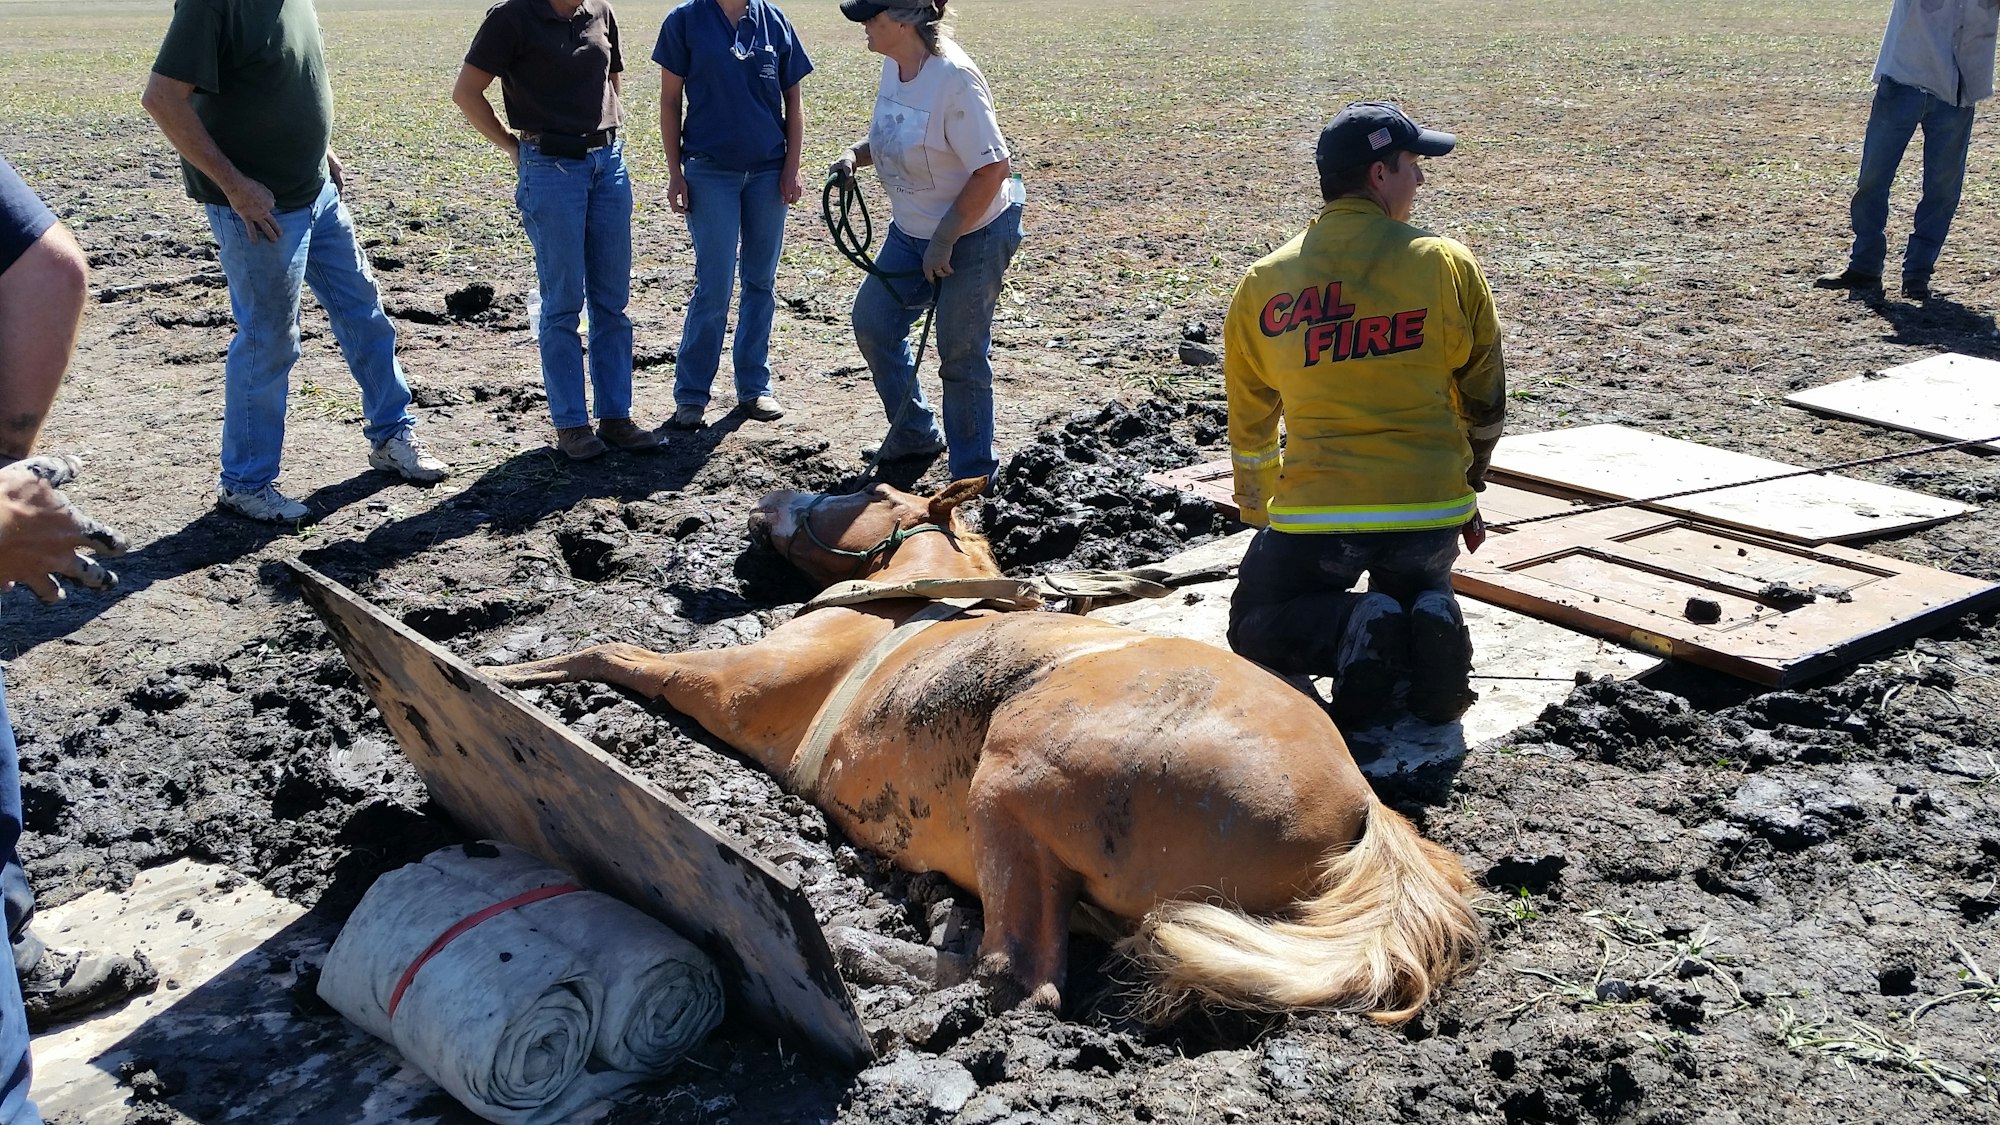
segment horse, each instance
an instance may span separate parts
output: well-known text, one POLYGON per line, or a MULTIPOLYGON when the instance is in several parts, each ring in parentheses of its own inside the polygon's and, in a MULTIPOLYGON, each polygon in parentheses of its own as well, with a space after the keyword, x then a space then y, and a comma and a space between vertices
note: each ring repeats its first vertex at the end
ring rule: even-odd
POLYGON ((814 580, 876 598, 811 604, 754 644, 664 655, 619 642, 489 671, 503 684, 519 687, 582 680, 607 682, 666 703, 816 803, 850 839, 909 870, 939 872, 982 899, 985 925, 976 966, 1000 1002, 1061 1010, 1072 909, 1086 903, 1117 918, 1128 934, 1119 946, 1145 969, 1148 1012, 1173 1012, 1192 1000, 1264 1012, 1308 1007, 1366 1013, 1384 1024, 1405 1021, 1476 957, 1482 938, 1462 863, 1377 799, 1322 706, 1265 668, 1211 645, 1149 634, 1075 615, 982 607, 926 599, 1010 589, 984 539, 968 529, 957 509, 986 486, 976 477, 923 497, 879 483, 851 494, 774 491, 754 507, 749 532, 814 580))

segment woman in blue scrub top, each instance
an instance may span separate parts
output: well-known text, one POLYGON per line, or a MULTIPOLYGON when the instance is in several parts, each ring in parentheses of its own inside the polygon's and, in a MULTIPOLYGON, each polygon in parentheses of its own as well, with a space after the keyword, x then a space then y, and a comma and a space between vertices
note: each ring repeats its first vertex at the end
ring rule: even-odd
POLYGON ((660 130, 670 169, 669 205, 686 216, 696 255, 696 279, 676 360, 675 413, 667 425, 680 429, 700 429, 719 362, 734 280, 740 271, 742 292, 732 352, 737 408, 755 420, 776 420, 784 411, 772 393, 769 340, 775 308, 774 286, 787 208, 805 193, 799 166, 804 125, 799 84, 813 67, 784 13, 764 0, 686 0, 667 15, 652 57, 661 67, 660 130))

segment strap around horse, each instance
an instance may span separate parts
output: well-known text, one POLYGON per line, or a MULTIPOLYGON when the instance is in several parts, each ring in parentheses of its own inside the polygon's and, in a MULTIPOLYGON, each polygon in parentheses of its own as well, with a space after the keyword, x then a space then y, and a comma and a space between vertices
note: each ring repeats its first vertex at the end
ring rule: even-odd
POLYGON ((848 606, 901 598, 920 598, 928 600, 973 599, 1011 610, 1040 608, 1049 597, 1067 598, 1074 607, 1108 597, 1158 598, 1166 595, 1170 588, 1154 579, 1165 571, 1148 569, 1133 571, 1090 570, 1058 573, 1018 580, 1001 577, 971 578, 932 578, 890 583, 858 579, 832 584, 800 609, 799 614, 830 606, 848 606))
POLYGON ((786 785, 795 793, 809 800, 816 798, 831 738, 843 721, 862 685, 895 650, 931 625, 960 616, 980 600, 975 597, 934 601, 900 624, 877 643, 849 672, 821 709, 786 774, 786 785))
POLYGON ((1001 577, 982 578, 931 578, 891 583, 858 579, 834 583, 799 609, 800 614, 831 606, 850 606, 874 601, 913 598, 935 601, 968 599, 995 603, 1006 609, 1034 609, 1042 604, 1042 597, 1031 583, 1001 577))

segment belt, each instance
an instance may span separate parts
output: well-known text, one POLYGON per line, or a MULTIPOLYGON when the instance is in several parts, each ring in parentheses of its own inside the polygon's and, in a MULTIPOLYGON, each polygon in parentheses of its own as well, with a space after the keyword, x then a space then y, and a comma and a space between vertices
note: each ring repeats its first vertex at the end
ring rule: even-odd
POLYGON ((545 138, 559 143, 566 147, 580 147, 586 152, 609 146, 616 140, 618 129, 616 127, 583 135, 552 133, 521 132, 517 135, 521 141, 543 147, 545 138))

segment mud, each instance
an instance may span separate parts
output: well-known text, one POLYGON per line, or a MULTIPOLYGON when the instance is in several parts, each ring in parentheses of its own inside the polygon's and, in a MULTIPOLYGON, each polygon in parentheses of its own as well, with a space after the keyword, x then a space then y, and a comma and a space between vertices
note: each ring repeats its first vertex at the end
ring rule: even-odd
MULTIPOLYGON (((1490 953, 1412 1024, 1389 1029, 1337 1014, 1191 1015, 1165 1028, 1133 1019, 1130 972, 1098 937, 1077 935, 1063 1016, 994 1011, 977 984, 924 984, 922 946, 959 958, 977 947, 978 902, 938 879, 890 869, 683 718, 600 686, 559 686, 530 698, 798 879, 838 948, 881 1064, 859 1075, 839 1074, 735 1021, 673 1076, 618 1109, 614 1122, 1568 1122, 1999 1121, 2000 990, 2000 617, 1986 613, 1792 691, 1767 693, 1683 667, 1634 683, 1590 682, 1506 742, 1383 795, 1464 860, 1483 887, 1490 953)), ((99 297, 44 447, 85 457, 75 501, 134 538, 120 591, 45 609, 9 594, 0 630, 23 764, 28 864, 45 902, 59 902, 181 855, 212 861, 338 919, 375 875, 459 836, 427 798, 281 563, 300 556, 468 660, 503 664, 613 639, 676 652, 755 640, 810 593, 779 559, 745 546, 744 515, 764 490, 828 488, 853 478, 882 421, 841 322, 854 277, 788 266, 781 279, 782 424, 722 414, 657 455, 570 465, 551 456, 523 315, 524 257, 503 209, 421 195, 420 157, 363 142, 354 202, 401 339, 427 436, 461 471, 446 487, 419 490, 367 471, 351 389, 319 313, 308 307, 283 483, 322 514, 303 534, 251 526, 209 510, 228 312, 209 238, 126 92, 119 114, 90 117, 82 155, 72 125, 9 109, 10 149, 90 251, 99 297)), ((1764 42, 1717 88, 1696 65, 1620 62, 1609 114, 1540 94, 1597 87, 1612 66, 1506 101, 1466 91, 1493 143, 1437 164, 1419 218, 1471 241, 1493 281, 1508 337, 1517 431, 1612 420, 1804 464, 1912 449, 1921 439, 1780 409, 1784 391, 1951 349, 1996 358, 1990 262, 1949 257, 1930 305, 1855 302, 1808 287, 1838 249, 1860 103, 1821 90, 1770 137, 1813 136, 1812 153, 1735 133, 1743 88, 1802 80, 1796 59, 1764 42), (1652 139, 1643 163, 1619 154, 1635 131, 1652 139)), ((1213 357, 1227 291, 1185 286, 1113 307, 1099 298, 1162 254, 1228 279, 1310 217, 1309 185, 1274 185, 1270 139, 1231 126, 1198 139, 1212 190, 1198 219, 1159 211, 1158 154, 1110 155, 1099 137, 1041 141, 1036 217, 997 336, 1004 468, 977 517, 1013 573, 1144 563, 1233 528, 1203 504, 1142 482, 1143 471, 1223 456, 1224 414, 1213 357)), ((642 213, 636 283, 642 420, 662 418, 688 268, 684 230, 657 210, 642 213)), ((132 1122, 218 1121, 249 1070, 163 1059, 131 1072, 132 1122)), ((1867 546, 1981 578, 2000 579, 2000 516, 1990 511, 1867 546)), ((1960 452, 1860 470, 1860 476, 1990 506, 2000 495, 2000 462, 1960 452)), ((1995 219, 1968 205, 1953 246, 1991 246, 1995 219)), ((903 467, 897 483, 943 484, 936 465, 903 467)), ((333 1026, 305 988, 298 1019, 333 1026)), ((1270 115, 1262 94, 1216 112, 1270 115)), ((793 243, 810 243, 816 216, 794 215, 793 243)), ((1515 44, 1492 52, 1543 73, 1515 44)))

